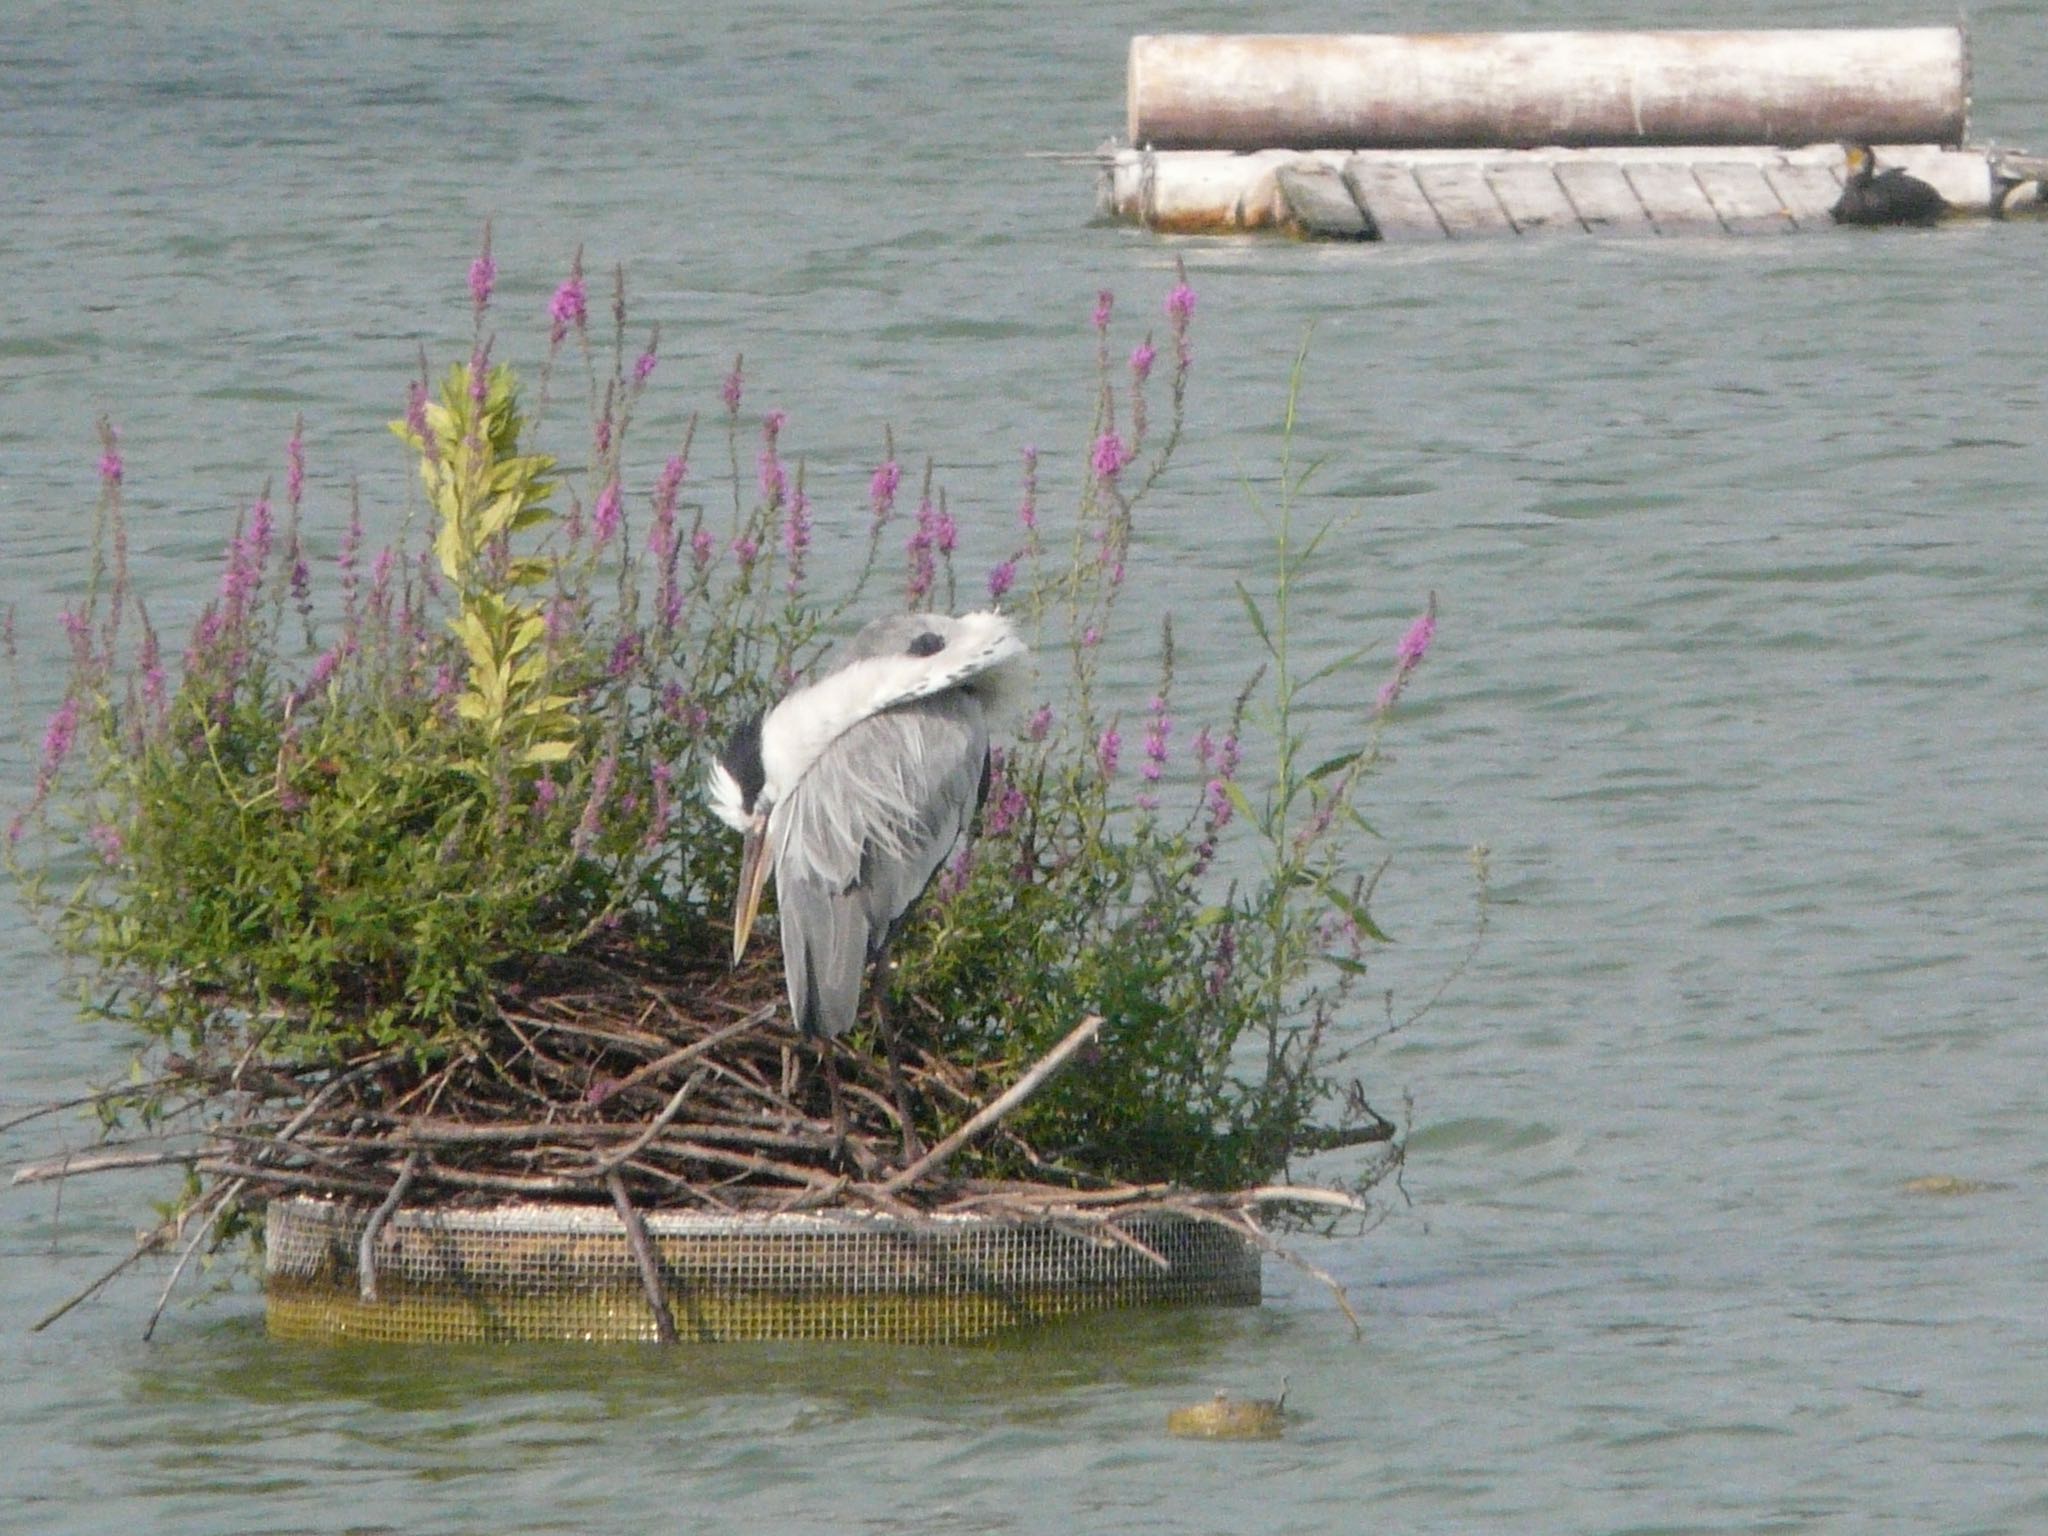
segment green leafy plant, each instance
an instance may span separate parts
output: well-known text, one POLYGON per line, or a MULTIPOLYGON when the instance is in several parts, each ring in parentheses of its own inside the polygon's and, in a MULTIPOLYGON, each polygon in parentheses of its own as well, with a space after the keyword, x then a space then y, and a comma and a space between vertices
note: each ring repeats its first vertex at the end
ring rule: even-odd
MULTIPOLYGON (((693 417, 645 490, 628 493, 625 444, 658 350, 628 348, 622 280, 608 365, 588 334, 581 262, 555 295, 540 398, 565 350, 579 350, 592 379, 588 468, 573 477, 536 449, 514 370, 491 362, 489 247, 470 272, 477 324, 469 362, 416 382, 397 434, 417 457, 428 531, 420 550, 401 537, 366 563, 355 510, 321 603, 303 540, 303 439, 290 438, 282 522, 266 493, 249 506, 175 674, 124 567, 123 466, 107 428, 93 583, 70 620, 75 667, 10 847, 63 943, 86 963, 90 1002, 184 1064, 124 1101, 147 1121, 278 1072, 309 1097, 401 1058, 410 1076, 378 1080, 376 1105, 438 1102, 463 1062, 487 1085, 543 1057, 513 1017, 547 957, 588 960, 632 989, 664 969, 759 997, 763 973, 726 978, 723 957, 737 850, 698 792, 707 761, 739 722, 807 673, 853 608, 956 601, 960 525, 928 465, 909 513, 893 437, 866 483, 866 559, 842 591, 816 592, 808 567, 816 517, 805 468, 782 460, 783 412, 745 421, 739 360, 720 389, 729 487, 712 496, 690 474, 693 417), (902 530, 902 597, 881 595, 882 555, 902 530)), ((1108 294, 1095 311, 1097 378, 1070 521, 1039 513, 1039 456, 1025 453, 1023 510, 986 578, 987 599, 1016 609, 1052 688, 999 754, 978 838, 944 871, 898 951, 893 1004, 934 1058, 995 1081, 1020 1073, 1087 1014, 1104 1020, 1088 1061, 1053 1081, 959 1166, 990 1175, 1236 1188, 1277 1178, 1299 1153, 1391 1134, 1337 1071, 1331 1045, 1374 943, 1372 830, 1357 808, 1387 712, 1429 647, 1434 603, 1390 660, 1379 706, 1354 720, 1354 740, 1315 762, 1298 710, 1310 690, 1357 677, 1363 652, 1297 667, 1293 595, 1332 526, 1297 540, 1294 508, 1309 474, 1283 463, 1271 589, 1240 591, 1257 668, 1228 714, 1191 732, 1175 717, 1173 634, 1158 636, 1158 684, 1129 743, 1100 678, 1104 652, 1121 641, 1127 569, 1145 558, 1141 505, 1168 471, 1182 428, 1195 295, 1182 272, 1166 300, 1165 420, 1152 420, 1160 354, 1150 334, 1113 363, 1108 294)), ((565 1115, 589 1115, 619 1089, 594 1057, 561 1083, 565 1115)), ((945 1134, 966 1108, 927 1097, 928 1135, 945 1134)))

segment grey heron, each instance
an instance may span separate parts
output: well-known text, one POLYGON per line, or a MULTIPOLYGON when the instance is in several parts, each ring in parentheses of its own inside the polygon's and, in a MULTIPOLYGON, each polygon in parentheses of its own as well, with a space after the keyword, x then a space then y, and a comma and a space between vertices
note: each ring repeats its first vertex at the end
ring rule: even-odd
MULTIPOLYGON (((858 1016, 863 980, 884 965, 890 944, 936 873, 966 835, 988 785, 991 721, 1022 681, 1026 648, 1007 618, 990 611, 954 617, 927 613, 888 616, 870 622, 845 644, 830 670, 743 725, 711 768, 709 794, 716 814, 745 837, 733 923, 733 963, 743 956, 770 868, 775 874, 790 1017, 801 1034, 828 1042, 848 1029, 858 1016)), ((881 1017, 908 1148, 916 1142, 886 1009, 881 1017)), ((824 1051, 836 1122, 842 1118, 830 1048, 824 1051)))

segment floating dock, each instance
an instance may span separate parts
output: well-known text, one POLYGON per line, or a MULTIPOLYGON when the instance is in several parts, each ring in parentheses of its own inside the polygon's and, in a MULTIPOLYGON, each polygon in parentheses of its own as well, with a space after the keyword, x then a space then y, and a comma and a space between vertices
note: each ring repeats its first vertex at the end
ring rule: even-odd
POLYGON ((2048 160, 1968 143, 1969 50, 1961 27, 1734 32, 1529 33, 1247 37, 1200 35, 1134 37, 1128 68, 1127 147, 1105 146, 1098 156, 1100 212, 1165 233, 1279 230, 1305 237, 1403 242, 1546 233, 1758 235, 1828 227, 1847 175, 1845 144, 1874 144, 1880 168, 1898 167, 1936 187, 1956 215, 2038 211, 2048 160))

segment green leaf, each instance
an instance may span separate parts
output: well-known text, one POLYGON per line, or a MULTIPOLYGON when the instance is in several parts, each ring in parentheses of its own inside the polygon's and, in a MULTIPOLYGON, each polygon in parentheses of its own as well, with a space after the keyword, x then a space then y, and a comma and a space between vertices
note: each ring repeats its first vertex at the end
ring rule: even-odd
POLYGON ((1277 656, 1263 616, 1256 602, 1241 580, 1235 583, 1236 590, 1259 641, 1269 654, 1277 656))
POLYGON ((1390 944, 1394 942, 1373 919, 1364 903, 1331 886, 1325 893, 1331 904, 1356 924, 1363 933, 1377 942, 1390 944))

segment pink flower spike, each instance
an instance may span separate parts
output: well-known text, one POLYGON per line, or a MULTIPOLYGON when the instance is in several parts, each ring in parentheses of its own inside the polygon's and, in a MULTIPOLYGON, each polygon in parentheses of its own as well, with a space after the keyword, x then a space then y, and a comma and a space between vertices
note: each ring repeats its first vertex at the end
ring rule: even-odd
POLYGON ((1130 357, 1130 367, 1135 379, 1142 384, 1148 377, 1156 358, 1156 349, 1148 338, 1134 349, 1130 357))
POLYGON ((1106 333, 1109 324, 1114 301, 1113 293, 1107 289, 1098 291, 1097 300, 1092 319, 1094 329, 1099 333, 1106 333))
POLYGON ((636 384, 644 384, 657 366, 657 355, 651 348, 639 356, 634 365, 633 377, 636 384))
POLYGON ((294 509, 298 508, 302 500, 305 472, 305 466, 302 422, 295 422, 293 433, 287 444, 286 486, 288 505, 294 509))
POLYGON ((1043 741, 1049 733, 1054 717, 1053 708, 1048 704, 1042 704, 1034 712, 1027 725, 1026 732, 1027 739, 1035 743, 1043 741))
POLYGON ((987 584, 991 601, 999 601, 1013 588, 1017 574, 1017 561, 1013 556, 997 564, 988 574, 987 584))
POLYGON ((1403 668, 1412 670, 1426 655, 1433 640, 1435 625, 1433 609, 1416 619, 1404 635, 1397 648, 1397 658, 1403 668))
POLYGON ((1170 291, 1165 302, 1165 310, 1177 330, 1184 330, 1191 319, 1197 300, 1196 291, 1187 283, 1184 270, 1179 275, 1176 284, 1170 291))
POLYGON ((622 508, 619 482, 615 478, 606 484, 594 507, 592 515, 592 532, 596 544, 601 547, 618 534, 622 523, 622 508))
POLYGON ((489 232, 487 227, 484 248, 472 262, 468 275, 468 283, 475 310, 480 314, 488 305, 494 290, 497 268, 489 248, 489 232))
POLYGON ((570 277, 559 286, 551 300, 549 312, 553 327, 551 338, 552 344, 559 344, 571 327, 582 330, 587 322, 587 291, 581 274, 579 253, 577 264, 570 277))
POLYGON ((104 448, 98 464, 98 473, 103 483, 110 488, 120 486, 124 475, 124 461, 118 449, 119 429, 107 423, 103 431, 104 448))
POLYGON ((901 480, 901 467, 895 460, 891 459, 876 468, 871 478, 869 492, 874 521, 877 525, 886 520, 892 511, 901 480))
POLYGON ((1116 432, 1112 430, 1101 435, 1094 446, 1091 456, 1091 466, 1097 479, 1111 484, 1130 460, 1129 451, 1116 432))
POLYGON ((1120 732, 1113 726, 1104 731, 1098 739, 1097 748, 1098 761, 1103 775, 1106 779, 1115 776, 1120 756, 1121 746, 1120 732))
POLYGON ((40 779, 44 788, 53 780, 72 750, 75 741, 79 711, 76 698, 66 698, 49 720, 42 738, 40 779))

